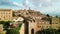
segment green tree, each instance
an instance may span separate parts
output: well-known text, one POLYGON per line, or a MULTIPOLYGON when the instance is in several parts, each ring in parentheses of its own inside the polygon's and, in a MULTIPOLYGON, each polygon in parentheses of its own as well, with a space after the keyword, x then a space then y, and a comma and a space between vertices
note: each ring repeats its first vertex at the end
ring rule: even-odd
POLYGON ((53 29, 49 28, 51 29, 46 29, 39 31, 36 32, 36 34, 56 34, 57 30, 53 29))
POLYGON ((20 34, 18 30, 16 29, 8 29, 6 33, 7 34, 20 34))
POLYGON ((50 15, 48 14, 45 16, 50 17, 50 15))
POLYGON ((13 17, 16 16, 14 10, 12 14, 13 17))
POLYGON ((56 17, 57 18, 58 18, 57 14, 56 17))

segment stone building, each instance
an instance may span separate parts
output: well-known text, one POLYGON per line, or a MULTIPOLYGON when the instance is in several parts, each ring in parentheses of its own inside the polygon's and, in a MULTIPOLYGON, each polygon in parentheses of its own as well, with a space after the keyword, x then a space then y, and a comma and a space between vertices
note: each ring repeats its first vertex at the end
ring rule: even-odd
POLYGON ((20 33, 20 34, 26 34, 28 31, 28 34, 35 34, 37 31, 49 28, 52 26, 48 23, 51 23, 49 21, 45 21, 41 20, 42 21, 35 21, 37 22, 32 21, 28 21, 28 25, 28 26, 24 26, 27 25, 27 23, 25 24, 24 22, 23 25, 21 26, 20 33), (26 30, 29 30, 25 33, 25 28, 25 27, 29 28, 27 29, 26 30))
POLYGON ((58 24, 59 22, 59 18, 55 17, 52 17, 52 24, 58 24))
POLYGON ((52 23, 51 27, 54 29, 58 29, 60 25, 59 26, 60 21, 59 23, 59 18, 56 17, 52 17, 52 23))
POLYGON ((8 21, 12 20, 12 10, 10 9, 0 9, 0 21, 8 21))
POLYGON ((24 9, 25 10, 17 10, 15 13, 16 16, 20 16, 21 15, 27 17, 28 15, 27 16, 28 12, 28 11, 24 9))
POLYGON ((25 21, 21 27, 20 32, 19 30, 20 34, 35 34, 37 31, 45 29, 51 28, 51 27, 55 29, 58 29, 59 25, 58 26, 59 22, 59 18, 54 17, 50 18, 45 15, 41 14, 40 12, 29 9, 30 10, 20 10, 14 14, 18 15, 16 16, 21 16, 22 15, 24 19, 25 21), (26 18, 24 18, 24 17, 25 17, 26 18), (27 21, 27 22, 26 23, 26 21, 27 21), (51 23, 51 21, 52 21, 52 22, 51 23))
POLYGON ((25 20, 28 22, 24 22, 22 26, 21 25, 20 34, 34 34, 39 30, 41 30, 52 27, 50 26, 50 22, 47 20, 43 20, 41 19, 47 16, 45 16, 39 15, 39 17, 36 13, 36 15, 34 14, 32 15, 28 16, 30 17, 24 17, 28 20, 25 20))

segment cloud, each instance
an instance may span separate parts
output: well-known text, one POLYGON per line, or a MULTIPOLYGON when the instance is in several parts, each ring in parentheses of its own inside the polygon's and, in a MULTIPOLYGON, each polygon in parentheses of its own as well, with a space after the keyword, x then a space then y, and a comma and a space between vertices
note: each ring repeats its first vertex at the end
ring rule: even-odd
POLYGON ((20 4, 16 2, 13 2, 13 5, 20 7, 23 7, 23 4, 20 4))
POLYGON ((41 6, 45 7, 49 5, 53 5, 51 4, 51 0, 30 0, 34 6, 35 5, 37 7, 41 7, 41 6))
POLYGON ((21 7, 23 7, 23 5, 19 3, 15 2, 11 2, 10 0, 0 0, 0 5, 12 6, 21 7))
POLYGON ((29 4, 29 0, 23 0, 23 3, 22 4, 27 8, 29 4))

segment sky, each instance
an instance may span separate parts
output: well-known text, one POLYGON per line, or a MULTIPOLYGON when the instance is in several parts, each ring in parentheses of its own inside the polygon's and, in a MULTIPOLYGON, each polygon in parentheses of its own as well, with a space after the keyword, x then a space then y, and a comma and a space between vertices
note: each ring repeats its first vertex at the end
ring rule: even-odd
POLYGON ((33 10, 37 10, 44 14, 48 14, 53 16, 57 16, 55 15, 60 16, 59 13, 60 15, 60 0, 0 0, 0 8, 5 8, 16 9, 14 10, 19 9, 28 9, 29 8, 33 10))

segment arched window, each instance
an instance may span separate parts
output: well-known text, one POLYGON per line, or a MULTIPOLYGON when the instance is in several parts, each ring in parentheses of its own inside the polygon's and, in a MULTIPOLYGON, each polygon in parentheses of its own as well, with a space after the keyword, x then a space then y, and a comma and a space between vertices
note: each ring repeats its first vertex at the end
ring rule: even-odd
POLYGON ((1 17, 0 19, 1 21, 1 17))
POLYGON ((31 34, 34 34, 34 29, 32 29, 31 32, 31 34))

